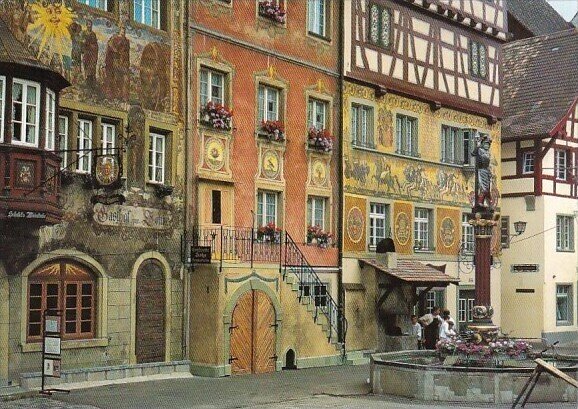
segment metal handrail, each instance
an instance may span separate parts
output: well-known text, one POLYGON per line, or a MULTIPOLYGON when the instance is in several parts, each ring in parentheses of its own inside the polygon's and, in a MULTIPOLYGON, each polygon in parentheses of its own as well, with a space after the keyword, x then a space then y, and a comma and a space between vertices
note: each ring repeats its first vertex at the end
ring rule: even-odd
MULTIPOLYGON (((285 236, 285 248, 284 275, 289 270, 297 277, 299 285, 298 293, 300 301, 305 295, 305 288, 309 287, 314 289, 316 285, 321 287, 323 283, 313 268, 309 263, 291 236, 286 231, 285 236)), ((315 318, 316 320, 320 312, 327 317, 330 328, 328 339, 330 342, 333 335, 334 330, 338 337, 338 342, 344 343, 347 326, 347 321, 338 304, 328 292, 324 296, 326 301, 324 306, 315 304, 315 294, 310 293, 310 302, 312 299, 315 306, 315 318)))

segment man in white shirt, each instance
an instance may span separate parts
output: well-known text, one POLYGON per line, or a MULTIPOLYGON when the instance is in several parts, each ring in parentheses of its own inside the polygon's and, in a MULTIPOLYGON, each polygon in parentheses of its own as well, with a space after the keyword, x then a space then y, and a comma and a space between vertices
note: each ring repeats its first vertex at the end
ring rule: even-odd
POLYGON ((411 318, 412 327, 411 331, 411 335, 416 336, 418 341, 418 349, 422 349, 422 327, 420 323, 419 323, 416 315, 412 315, 411 318))
POLYGON ((451 337, 456 335, 455 331, 453 329, 453 321, 448 313, 443 318, 444 320, 440 327, 439 338, 442 339, 447 339, 451 337))

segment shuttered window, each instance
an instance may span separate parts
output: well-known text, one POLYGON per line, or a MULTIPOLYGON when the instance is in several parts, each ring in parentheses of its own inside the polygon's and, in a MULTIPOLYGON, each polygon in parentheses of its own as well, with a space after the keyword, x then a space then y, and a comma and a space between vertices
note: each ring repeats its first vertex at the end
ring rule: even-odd
POLYGON ((398 114, 396 117, 396 153, 403 155, 418 157, 418 119, 405 115, 398 114))

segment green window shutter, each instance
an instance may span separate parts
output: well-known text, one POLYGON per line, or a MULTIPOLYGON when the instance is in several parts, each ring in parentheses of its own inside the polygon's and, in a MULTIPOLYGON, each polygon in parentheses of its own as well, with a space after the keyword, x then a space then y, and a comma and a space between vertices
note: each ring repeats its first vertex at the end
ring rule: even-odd
POLYGON ((413 156, 417 156, 419 151, 418 146, 418 121, 417 119, 413 119, 410 121, 410 125, 412 130, 411 139, 412 137, 412 150, 411 155, 413 156))
POLYGON ((367 133, 368 138, 367 142, 368 146, 373 148, 375 146, 374 143, 374 112, 373 108, 369 108, 368 111, 367 124, 368 122, 368 135, 367 133))
POLYGON ((464 143, 463 130, 456 130, 456 135, 455 156, 455 163, 460 164, 460 165, 464 163, 464 143))
POLYGON ((441 161, 444 162, 447 160, 446 152, 447 138, 447 129, 449 129, 445 126, 442 126, 441 137, 441 161))
POLYGON ((436 289, 435 294, 435 306, 443 307, 445 304, 445 294, 444 290, 441 290, 437 291, 436 289))

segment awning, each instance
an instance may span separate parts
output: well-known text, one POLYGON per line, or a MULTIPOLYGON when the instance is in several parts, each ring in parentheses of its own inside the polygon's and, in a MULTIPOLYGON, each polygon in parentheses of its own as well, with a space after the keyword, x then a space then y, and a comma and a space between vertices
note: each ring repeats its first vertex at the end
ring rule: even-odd
POLYGON ((359 259, 360 263, 368 265, 385 274, 394 279, 419 287, 447 286, 451 284, 458 284, 460 280, 446 274, 441 270, 430 265, 426 265, 416 261, 403 260, 397 261, 397 268, 389 268, 385 265, 378 262, 374 259, 359 259))

